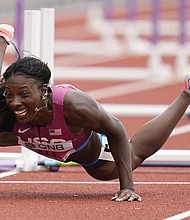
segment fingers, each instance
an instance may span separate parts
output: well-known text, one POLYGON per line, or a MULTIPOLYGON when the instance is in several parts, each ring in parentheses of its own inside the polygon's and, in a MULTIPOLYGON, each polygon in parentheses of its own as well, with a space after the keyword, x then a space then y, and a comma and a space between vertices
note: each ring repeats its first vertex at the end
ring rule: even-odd
POLYGON ((111 200, 113 201, 117 199, 119 195, 118 193, 115 193, 112 198, 111 200))
POLYGON ((136 194, 135 193, 135 197, 134 195, 128 198, 127 202, 128 200, 128 202, 137 201, 139 202, 142 201, 141 197, 136 194))
POLYGON ((118 201, 116 202, 125 201, 131 202, 134 201, 140 201, 138 202, 142 201, 141 197, 133 191, 129 189, 124 189, 126 190, 121 190, 120 192, 116 192, 112 198, 112 201, 118 201))

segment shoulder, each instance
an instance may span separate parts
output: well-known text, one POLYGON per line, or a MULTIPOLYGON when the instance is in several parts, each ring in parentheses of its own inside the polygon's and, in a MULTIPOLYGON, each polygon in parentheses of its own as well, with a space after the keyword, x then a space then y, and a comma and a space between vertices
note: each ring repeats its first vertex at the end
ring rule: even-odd
POLYGON ((77 124, 84 125, 90 122, 90 123, 99 120, 99 119, 104 111, 100 104, 88 94, 83 92, 77 92, 71 91, 66 95, 64 105, 64 115, 73 120, 70 121, 75 121, 76 123, 77 124))
POLYGON ((80 91, 70 91, 66 94, 65 99, 65 104, 71 105, 72 107, 81 108, 88 108, 97 107, 99 105, 95 99, 88 94, 84 92, 80 91))
POLYGON ((61 84, 59 85, 50 86, 49 89, 49 94, 53 95, 52 96, 52 99, 53 103, 62 104, 63 104, 63 103, 68 92, 73 91, 78 91, 78 89, 73 86, 69 84, 61 84))
POLYGON ((74 86, 70 84, 60 84, 58 85, 54 85, 49 87, 49 90, 54 93, 62 91, 68 91, 66 90, 71 91, 69 90, 77 91, 81 91, 79 89, 74 86))

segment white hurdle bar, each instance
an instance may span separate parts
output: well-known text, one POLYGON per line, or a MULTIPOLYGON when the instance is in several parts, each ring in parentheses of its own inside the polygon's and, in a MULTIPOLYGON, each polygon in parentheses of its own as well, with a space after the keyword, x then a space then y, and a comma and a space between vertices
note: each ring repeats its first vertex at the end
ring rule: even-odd
MULTIPOLYGON (((190 150, 182 150, 162 149, 164 150, 159 150, 154 154, 145 160, 141 165, 142 166, 147 166, 156 167, 154 166, 161 167, 190 167, 190 159, 189 161, 190 155, 190 150)), ((59 165, 59 162, 55 160, 52 160, 44 158, 40 161, 41 160, 32 161, 31 159, 29 165, 33 165, 30 167, 25 165, 26 161, 23 158, 22 154, 18 153, 0 153, 0 169, 13 169, 15 168, 20 170, 21 171, 35 171, 37 167, 45 165, 46 166, 55 166, 59 165), (33 164, 30 163, 32 162, 33 164)), ((76 163, 70 162, 67 164, 66 162, 65 166, 70 166, 77 165, 76 163)), ((60 166, 64 165, 60 163, 60 166)))

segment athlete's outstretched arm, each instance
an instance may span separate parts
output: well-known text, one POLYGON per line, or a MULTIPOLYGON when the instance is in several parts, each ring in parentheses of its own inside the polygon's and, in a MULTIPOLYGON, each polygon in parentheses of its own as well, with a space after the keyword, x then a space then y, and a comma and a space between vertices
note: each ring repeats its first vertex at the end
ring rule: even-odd
POLYGON ((64 105, 64 113, 67 117, 72 125, 81 129, 83 128, 87 128, 98 133, 106 134, 108 141, 117 169, 117 176, 110 175, 110 179, 119 177, 120 183, 120 191, 114 194, 113 200, 120 201, 128 200, 129 201, 138 200, 139 202, 142 198, 134 192, 134 185, 132 175, 132 171, 131 154, 130 147, 126 133, 124 127, 120 121, 112 115, 107 112, 93 99, 88 95, 84 93, 80 92, 70 92, 65 96, 64 105))
POLYGON ((18 138, 10 132, 0 132, 0 147, 13 146, 18 145, 18 138))
POLYGON ((186 93, 187 92, 182 92, 168 107, 164 112, 155 118, 146 123, 146 124, 140 128, 132 138, 130 142, 131 142, 133 153, 134 156, 135 154, 135 158, 133 161, 133 169, 137 168, 145 159, 153 154, 162 147, 165 142, 168 138, 175 127, 184 114, 186 110, 190 103, 190 94, 186 93))

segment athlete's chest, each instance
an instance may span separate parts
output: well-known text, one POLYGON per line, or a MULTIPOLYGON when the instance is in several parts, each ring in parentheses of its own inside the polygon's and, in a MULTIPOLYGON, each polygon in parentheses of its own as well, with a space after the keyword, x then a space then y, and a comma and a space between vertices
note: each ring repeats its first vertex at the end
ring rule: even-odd
POLYGON ((49 128, 51 127, 43 128, 30 127, 26 128, 20 128, 17 130, 18 142, 19 144, 28 148, 32 150, 39 150, 58 151, 67 151, 73 149, 73 145, 72 142, 74 141, 74 137, 72 135, 68 135, 68 133, 60 128, 49 128))

